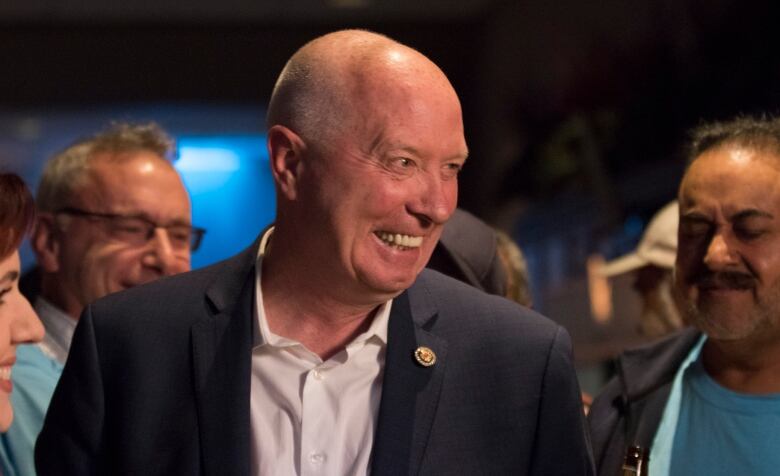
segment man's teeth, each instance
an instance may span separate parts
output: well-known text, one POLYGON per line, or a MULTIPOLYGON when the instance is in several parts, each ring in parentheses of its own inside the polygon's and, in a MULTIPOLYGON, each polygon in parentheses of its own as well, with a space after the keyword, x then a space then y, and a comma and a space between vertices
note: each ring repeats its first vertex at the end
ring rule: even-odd
POLYGON ((11 378, 11 366, 0 366, 0 380, 10 380, 11 378))
POLYGON ((420 236, 416 236, 404 235, 396 233, 396 234, 385 232, 376 232, 377 236, 383 241, 391 245, 408 248, 416 248, 422 245, 423 238, 420 236))

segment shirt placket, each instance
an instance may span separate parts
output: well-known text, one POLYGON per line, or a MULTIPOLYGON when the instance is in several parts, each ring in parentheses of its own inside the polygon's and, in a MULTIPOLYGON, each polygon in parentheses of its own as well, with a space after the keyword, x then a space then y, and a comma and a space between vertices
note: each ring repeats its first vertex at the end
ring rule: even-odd
POLYGON ((331 451, 335 448, 329 443, 335 427, 334 412, 328 399, 328 373, 331 366, 326 363, 316 366, 307 373, 303 383, 301 410, 301 459, 300 464, 301 476, 308 476, 337 474, 338 468, 333 467, 336 461, 331 451))

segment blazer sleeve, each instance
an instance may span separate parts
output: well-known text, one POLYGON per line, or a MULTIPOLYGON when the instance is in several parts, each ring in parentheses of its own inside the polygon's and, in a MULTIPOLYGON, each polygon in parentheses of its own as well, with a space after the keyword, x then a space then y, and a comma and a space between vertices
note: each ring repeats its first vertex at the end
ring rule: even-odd
POLYGON ((571 344, 568 334, 563 328, 559 327, 550 347, 541 392, 539 415, 537 423, 533 462, 531 475, 581 475, 590 476, 595 474, 589 434, 586 425, 579 387, 572 361, 571 344))
POLYGON ((105 411, 103 385, 93 317, 90 306, 83 313, 76 328, 68 358, 61 377, 53 395, 43 426, 35 447, 35 464, 38 476, 61 475, 91 475, 99 473, 99 462, 105 411))

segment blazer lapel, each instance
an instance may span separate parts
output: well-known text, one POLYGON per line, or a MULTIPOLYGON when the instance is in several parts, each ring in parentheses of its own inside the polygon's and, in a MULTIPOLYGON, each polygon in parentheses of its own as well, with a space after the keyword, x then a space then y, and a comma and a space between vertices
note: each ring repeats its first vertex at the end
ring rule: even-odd
POLYGON ((416 474, 419 469, 428 439, 439 398, 446 362, 447 345, 444 340, 426 331, 423 326, 435 316, 436 309, 427 301, 415 302, 415 312, 413 316, 408 290, 394 299, 388 326, 388 337, 382 393, 377 428, 374 441, 371 474, 376 475, 391 475, 416 474), (436 363, 428 368, 415 361, 414 352, 420 345, 432 349, 436 355, 436 363))
POLYGON ((194 380, 199 429, 202 472, 206 475, 248 475, 250 470, 250 395, 251 349, 253 336, 252 313, 254 302, 254 266, 256 245, 236 257, 225 272, 220 273, 207 291, 211 314, 191 327, 194 380))

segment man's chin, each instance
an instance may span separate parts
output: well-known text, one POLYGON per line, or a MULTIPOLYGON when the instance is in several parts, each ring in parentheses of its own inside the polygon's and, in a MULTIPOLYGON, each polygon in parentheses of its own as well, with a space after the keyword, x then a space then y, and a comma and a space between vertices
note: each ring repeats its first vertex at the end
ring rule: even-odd
POLYGON ((418 275, 407 275, 401 276, 366 276, 361 280, 364 286, 373 294, 378 296, 382 296, 382 299, 390 299, 400 294, 411 286, 418 275))
POLYGON ((698 329, 712 339, 724 341, 735 341, 744 339, 753 335, 756 331, 758 324, 754 319, 747 319, 744 314, 735 315, 722 310, 701 310, 695 309, 688 317, 686 321, 698 329))
POLYGON ((125 282, 112 285, 109 290, 105 293, 103 295, 113 294, 114 293, 123 291, 144 283, 130 283, 125 282))

